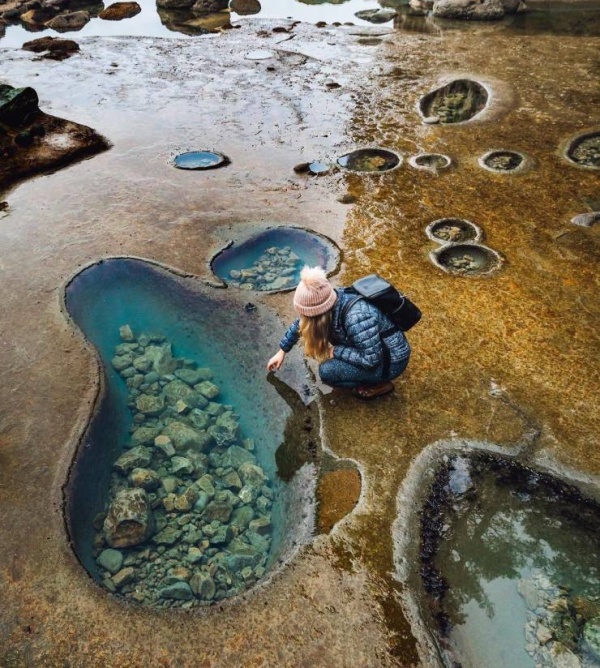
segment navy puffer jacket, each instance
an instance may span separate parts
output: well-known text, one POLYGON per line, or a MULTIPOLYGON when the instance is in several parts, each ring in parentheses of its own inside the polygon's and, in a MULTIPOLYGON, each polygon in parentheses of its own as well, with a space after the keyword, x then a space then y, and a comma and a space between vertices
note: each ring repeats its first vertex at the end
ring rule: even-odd
MULTIPOLYGON (((356 295, 352 293, 347 293, 342 289, 336 289, 338 298, 332 309, 332 322, 329 339, 334 348, 334 358, 344 361, 365 369, 373 369, 384 362, 384 342, 390 354, 390 361, 395 362, 407 359, 410 354, 410 347, 403 332, 396 330, 382 339, 381 334, 393 328, 391 321, 371 303, 362 299, 352 305, 345 315, 345 321, 341 323, 341 315, 345 304, 354 299, 356 295)), ((300 338, 299 318, 289 328, 280 342, 280 348, 288 353, 300 338)))

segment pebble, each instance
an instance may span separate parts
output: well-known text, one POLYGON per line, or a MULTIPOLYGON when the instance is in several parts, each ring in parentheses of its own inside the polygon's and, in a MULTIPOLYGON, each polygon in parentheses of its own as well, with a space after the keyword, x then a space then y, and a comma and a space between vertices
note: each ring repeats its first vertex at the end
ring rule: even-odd
MULTIPOLYGON (((94 553, 103 587, 142 604, 163 608, 203 605, 240 593, 264 575, 270 546, 272 491, 270 480, 254 456, 254 441, 242 435, 235 407, 219 402, 221 388, 213 382, 214 373, 190 359, 173 359, 170 343, 160 334, 135 334, 130 325, 124 325, 120 330, 121 343, 116 346, 113 365, 126 383, 133 420, 130 441, 113 466, 109 504, 121 492, 143 494, 150 515, 148 527, 153 531, 141 547, 107 548, 103 533, 107 513, 98 514, 94 521, 94 553), (232 562, 238 568, 228 569, 232 562)), ((270 248, 264 254, 276 261, 283 256, 295 260, 291 250, 270 248)))

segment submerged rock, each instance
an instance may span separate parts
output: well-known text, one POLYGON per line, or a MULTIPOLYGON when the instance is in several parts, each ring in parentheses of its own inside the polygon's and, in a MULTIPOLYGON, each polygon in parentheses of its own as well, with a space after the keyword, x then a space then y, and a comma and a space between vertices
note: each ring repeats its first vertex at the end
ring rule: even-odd
POLYGON ((482 21, 497 20, 503 18, 505 14, 505 8, 502 0, 436 0, 433 5, 432 15, 437 18, 442 18, 458 20, 478 20, 482 21))
POLYGON ((119 492, 109 507, 107 516, 104 522, 103 528, 104 536, 108 545, 114 548, 130 547, 142 543, 151 535, 153 528, 153 517, 146 492, 141 489, 126 489, 119 492))

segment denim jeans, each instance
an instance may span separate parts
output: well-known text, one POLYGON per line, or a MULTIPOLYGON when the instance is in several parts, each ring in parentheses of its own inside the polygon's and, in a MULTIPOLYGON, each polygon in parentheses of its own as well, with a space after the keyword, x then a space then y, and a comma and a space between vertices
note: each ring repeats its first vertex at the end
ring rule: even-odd
POLYGON ((319 374, 323 383, 332 387, 340 387, 351 388, 362 386, 376 385, 382 382, 393 380, 402 374, 408 365, 409 358, 391 363, 388 374, 383 374, 383 364, 371 369, 367 369, 361 368, 341 360, 333 359, 327 360, 319 365, 319 374))

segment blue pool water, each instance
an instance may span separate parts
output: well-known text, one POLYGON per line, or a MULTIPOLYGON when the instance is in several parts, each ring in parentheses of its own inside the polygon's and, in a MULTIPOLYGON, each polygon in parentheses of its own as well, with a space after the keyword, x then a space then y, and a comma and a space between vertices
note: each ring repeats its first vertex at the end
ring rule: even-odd
MULTIPOLYGON (((243 242, 233 244, 213 258, 211 264, 213 272, 226 283, 237 285, 237 272, 250 269, 262 262, 268 262, 270 251, 286 249, 293 253, 293 260, 285 266, 290 267, 287 285, 281 285, 270 283, 258 286, 254 282, 248 283, 246 288, 272 290, 291 289, 299 283, 300 272, 304 265, 321 266, 329 274, 337 267, 339 251, 332 241, 306 230, 295 228, 276 227, 258 233, 243 242)), ((276 280, 279 276, 279 271, 283 265, 272 267, 276 280)), ((265 270, 271 270, 269 265, 265 270)))
MULTIPOLYGON (((259 511, 253 498, 255 520, 262 514, 272 522, 255 541, 267 552, 264 571, 275 561, 289 556, 295 544, 309 539, 312 525, 313 471, 301 470, 289 484, 277 478, 275 454, 284 441, 284 429, 292 414, 288 405, 266 379, 265 363, 276 347, 281 325, 268 313, 244 309, 244 302, 226 295, 224 291, 204 288, 194 279, 182 279, 142 261, 114 258, 89 267, 75 277, 67 288, 65 302, 70 315, 100 355, 104 377, 104 393, 78 451, 65 492, 67 522, 76 554, 92 576, 113 591, 112 579, 132 577, 131 573, 110 576, 96 562, 100 550, 112 547, 103 543, 103 530, 97 515, 106 511, 116 492, 128 485, 126 478, 113 470, 114 461, 130 450, 136 410, 131 389, 113 365, 116 347, 124 345, 119 329, 128 324, 139 342, 143 333, 157 333, 172 345, 172 357, 189 368, 210 369, 211 382, 221 390, 217 398, 202 401, 223 413, 231 408, 242 434, 231 452, 214 444, 200 453, 177 452, 175 457, 204 458, 204 469, 195 474, 210 473, 218 495, 224 491, 220 479, 238 465, 221 462, 234 451, 239 454, 248 438, 254 440, 254 450, 247 456, 265 478, 262 494, 269 496, 259 511)), ((185 513, 165 513, 178 528, 191 523, 206 534, 184 544, 155 545, 155 534, 136 546, 117 550, 124 558, 123 568, 130 563, 139 582, 146 572, 155 589, 186 588, 171 572, 183 566, 189 573, 202 572, 229 555, 229 547, 244 541, 244 530, 231 530, 226 519, 220 518, 208 533, 197 508, 185 513), (227 538, 215 544, 211 542, 215 528, 227 532, 227 538), (203 556, 194 551, 195 561, 189 562, 188 548, 207 551, 203 556), (161 560, 171 567, 168 574, 155 570, 161 560)), ((214 574, 218 600, 244 589, 238 573, 222 572, 214 574)), ((172 461, 155 450, 151 465, 141 464, 141 469, 158 469, 159 476, 170 475, 172 461)), ((163 515, 164 492, 161 488, 148 492, 156 516, 163 515)), ((184 408, 181 417, 150 416, 147 423, 185 421, 191 414, 184 408)), ((186 485, 195 484, 193 475, 178 474, 180 485, 174 494, 181 493, 186 485)), ((157 602, 137 592, 139 603, 152 605, 157 602)), ((125 595, 136 594, 131 583, 117 592, 125 595)), ((171 606, 182 602, 168 597, 156 604, 171 606)), ((236 510, 246 503, 234 498, 241 491, 232 487, 236 510)), ((248 585, 261 578, 245 574, 248 585)), ((176 370, 160 382, 165 383, 181 370, 176 370)), ((153 452, 152 442, 143 447, 153 452)), ((183 599, 190 606, 196 602, 183 599)))
POLYGON ((173 160, 174 166, 180 169, 195 170, 202 170, 211 169, 226 165, 229 161, 226 157, 218 153, 207 151, 192 151, 177 155, 173 160))

